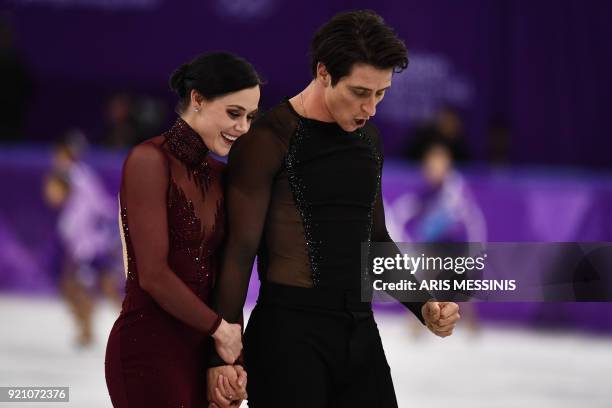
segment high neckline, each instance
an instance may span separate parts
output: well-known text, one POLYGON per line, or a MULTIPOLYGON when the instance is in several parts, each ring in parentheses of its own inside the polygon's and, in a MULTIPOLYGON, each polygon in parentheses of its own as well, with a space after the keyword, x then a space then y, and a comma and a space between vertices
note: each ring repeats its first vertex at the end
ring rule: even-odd
POLYGON ((204 162, 209 151, 199 134, 189 126, 189 124, 179 117, 167 133, 166 139, 170 152, 179 160, 189 166, 196 166, 204 162))

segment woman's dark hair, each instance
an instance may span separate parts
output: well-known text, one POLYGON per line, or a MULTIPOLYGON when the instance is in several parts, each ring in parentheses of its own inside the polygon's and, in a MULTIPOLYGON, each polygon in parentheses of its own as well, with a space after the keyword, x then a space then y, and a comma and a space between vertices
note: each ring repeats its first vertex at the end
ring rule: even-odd
POLYGON ((332 86, 335 86, 342 77, 349 75, 354 64, 359 63, 368 64, 380 69, 387 69, 392 68, 394 72, 401 72, 408 66, 407 50, 403 41, 399 39, 392 28, 386 25, 382 17, 370 10, 359 10, 337 14, 320 28, 312 38, 310 50, 312 75, 316 78, 318 62, 324 64, 332 80, 332 86))
POLYGON ((180 99, 177 109, 179 113, 184 111, 190 102, 191 91, 195 90, 208 100, 214 99, 223 95, 260 85, 262 83, 259 76, 252 65, 244 59, 233 54, 225 52, 214 52, 200 55, 190 62, 182 65, 170 76, 170 88, 177 93, 180 99))

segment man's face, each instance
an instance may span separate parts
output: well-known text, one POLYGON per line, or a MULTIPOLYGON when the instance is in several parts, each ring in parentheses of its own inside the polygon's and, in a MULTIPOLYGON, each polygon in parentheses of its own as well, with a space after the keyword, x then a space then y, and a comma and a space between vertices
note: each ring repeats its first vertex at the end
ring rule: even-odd
POLYGON ((331 86, 331 77, 325 89, 325 101, 327 110, 343 130, 351 132, 363 127, 368 119, 376 114, 376 105, 383 99, 385 92, 391 85, 393 69, 381 69, 365 64, 354 64, 349 75, 341 78, 335 86, 331 86))

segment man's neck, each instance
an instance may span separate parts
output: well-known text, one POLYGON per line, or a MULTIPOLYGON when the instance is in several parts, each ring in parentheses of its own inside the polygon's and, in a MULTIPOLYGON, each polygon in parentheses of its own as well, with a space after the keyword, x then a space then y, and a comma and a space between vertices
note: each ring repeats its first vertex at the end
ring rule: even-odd
POLYGON ((298 94, 289 100, 294 109, 302 116, 307 118, 325 122, 334 122, 334 120, 326 105, 325 100, 324 87, 315 80, 313 80, 307 87, 298 94))

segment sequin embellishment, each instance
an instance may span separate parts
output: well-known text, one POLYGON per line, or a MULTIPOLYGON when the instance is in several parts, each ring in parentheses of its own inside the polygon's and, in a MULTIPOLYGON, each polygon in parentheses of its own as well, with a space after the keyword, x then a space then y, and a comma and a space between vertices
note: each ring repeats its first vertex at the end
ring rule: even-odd
MULTIPOLYGON (((370 147, 371 157, 377 164, 377 172, 375 193, 368 211, 367 234, 367 251, 368 257, 371 252, 373 221, 373 215, 379 190, 381 187, 381 180, 383 163, 383 159, 380 151, 377 145, 375 144, 370 135, 360 130, 360 138, 370 147)), ((363 288, 371 288, 371 282, 370 280, 371 276, 367 267, 364 268, 362 275, 362 296, 364 295, 363 288)))
POLYGON ((299 165, 298 150, 301 144, 308 135, 303 120, 299 119, 295 132, 290 142, 285 162, 289 184, 294 198, 297 209, 301 216, 303 222, 304 232, 310 263, 312 275, 312 282, 315 287, 320 283, 320 269, 319 267, 321 254, 320 249, 322 242, 314 238, 314 231, 316 227, 313 221, 312 210, 308 202, 305 198, 305 192, 306 186, 303 179, 298 175, 296 167, 299 165))
POLYGON ((209 151, 201 138, 184 120, 178 118, 175 124, 166 134, 166 142, 171 153, 184 164, 188 172, 188 177, 193 179, 202 190, 206 190, 209 186, 211 181, 210 176, 210 169, 206 157, 209 151))

